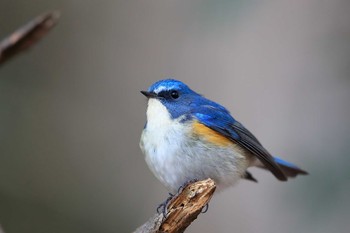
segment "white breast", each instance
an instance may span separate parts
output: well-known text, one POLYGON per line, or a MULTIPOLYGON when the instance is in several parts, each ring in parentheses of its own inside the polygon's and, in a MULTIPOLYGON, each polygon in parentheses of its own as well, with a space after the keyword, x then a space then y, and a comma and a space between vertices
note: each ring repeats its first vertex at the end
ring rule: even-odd
POLYGON ((157 178, 165 185, 168 187, 176 184, 178 178, 177 173, 181 171, 181 167, 174 166, 174 161, 181 147, 185 140, 185 133, 189 131, 187 126, 178 122, 180 121, 171 118, 170 114, 164 105, 158 99, 149 99, 147 111, 147 123, 141 137, 140 146, 145 155, 145 158, 148 165, 157 178))

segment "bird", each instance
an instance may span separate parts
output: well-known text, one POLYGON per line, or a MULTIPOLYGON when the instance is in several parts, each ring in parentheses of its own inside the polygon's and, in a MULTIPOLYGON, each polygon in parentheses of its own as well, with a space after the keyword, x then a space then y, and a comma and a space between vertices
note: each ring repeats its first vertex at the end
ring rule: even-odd
POLYGON ((146 163, 155 176, 171 192, 175 192, 186 183, 193 180, 202 180, 210 178, 215 182, 218 192, 236 184, 240 178, 258 182, 247 168, 258 167, 270 171, 279 181, 286 181, 291 177, 309 174, 297 166, 278 157, 273 157, 263 146, 253 134, 231 115, 229 111, 221 105, 192 90, 189 86, 179 80, 171 79, 165 79, 153 83, 146 91, 140 91, 148 100, 146 115, 147 119, 140 138, 140 147, 145 157, 146 163))

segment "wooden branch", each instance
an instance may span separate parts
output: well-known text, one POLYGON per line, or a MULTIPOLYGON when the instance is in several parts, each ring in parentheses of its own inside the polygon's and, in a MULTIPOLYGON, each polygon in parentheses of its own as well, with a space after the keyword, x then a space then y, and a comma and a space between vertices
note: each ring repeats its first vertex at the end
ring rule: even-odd
POLYGON ((154 233, 158 232, 177 233, 183 232, 197 217, 201 212, 201 211, 209 202, 214 193, 216 186, 213 180, 209 179, 204 180, 189 184, 178 194, 173 197, 168 205, 167 210, 167 215, 164 217, 162 213, 160 214, 156 214, 152 217, 144 224, 137 229, 134 233, 154 233))
POLYGON ((49 30, 55 26, 59 18, 60 14, 57 10, 53 12, 46 13, 37 17, 26 24, 14 32, 6 38, 0 42, 0 65, 7 61, 12 57, 17 54, 27 49, 37 42, 48 33, 49 30))

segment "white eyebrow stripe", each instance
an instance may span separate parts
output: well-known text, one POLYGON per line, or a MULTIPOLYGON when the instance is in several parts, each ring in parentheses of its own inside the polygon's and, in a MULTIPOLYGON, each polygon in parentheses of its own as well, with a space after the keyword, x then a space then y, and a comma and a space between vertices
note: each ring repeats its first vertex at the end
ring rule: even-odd
POLYGON ((163 91, 170 90, 174 88, 175 86, 174 85, 169 87, 161 86, 159 87, 154 90, 155 93, 157 94, 163 91))

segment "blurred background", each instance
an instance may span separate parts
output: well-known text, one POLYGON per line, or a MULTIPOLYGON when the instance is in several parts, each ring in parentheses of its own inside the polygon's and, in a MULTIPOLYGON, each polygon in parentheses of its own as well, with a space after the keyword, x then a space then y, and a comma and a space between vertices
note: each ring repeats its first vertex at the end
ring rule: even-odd
POLYGON ((345 0, 323 1, 314 0, 272 1, 194 0, 190 1, 160 0, 141 1, 41 0, 0 0, 0 39, 4 37, 32 18, 46 11, 58 9, 63 13, 59 25, 28 52, 16 57, 0 68, 0 224, 6 233, 131 232, 153 215, 158 204, 166 199, 167 191, 149 170, 139 149, 139 138, 145 121, 146 99, 139 92, 158 80, 167 77, 174 77, 187 83, 195 90, 227 107, 233 115, 255 134, 270 152, 299 165, 311 174, 284 183, 277 181, 271 174, 257 169, 251 170, 260 183, 242 181, 234 187, 216 195, 211 202, 209 210, 190 226, 187 232, 258 232, 262 233, 329 232, 350 232, 350 174, 349 170, 350 112, 350 2, 345 0))

